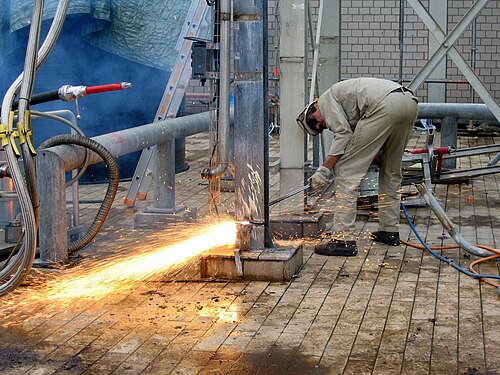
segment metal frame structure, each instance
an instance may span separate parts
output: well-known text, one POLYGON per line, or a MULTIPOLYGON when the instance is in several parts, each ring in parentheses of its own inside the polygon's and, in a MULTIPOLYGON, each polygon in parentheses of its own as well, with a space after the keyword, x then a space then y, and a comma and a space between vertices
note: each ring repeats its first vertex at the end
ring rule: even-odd
MULTIPOLYGON (((407 0, 419 17, 429 30, 430 36, 434 37, 440 45, 429 57, 428 61, 410 83, 409 88, 416 91, 432 73, 446 55, 450 57, 465 77, 475 91, 492 112, 496 120, 500 122, 500 106, 497 102, 491 95, 474 71, 454 46, 454 44, 467 28, 476 18, 490 0, 479 0, 475 1, 450 33, 445 33, 440 26, 423 6, 419 0, 407 0)), ((446 162, 448 167, 455 167, 455 160, 446 162)), ((453 123, 452 129, 456 132, 456 123, 453 123)), ((500 157, 499 152, 492 160, 500 157)))
MULTIPOLYGON (((448 133, 447 138, 442 140, 440 149, 435 149, 433 144, 435 126, 428 126, 421 129, 427 132, 426 148, 421 150, 411 150, 409 154, 404 157, 403 162, 408 164, 415 163, 420 163, 422 169, 418 176, 406 176, 403 180, 404 184, 418 183, 423 181, 430 190, 430 183, 462 182, 477 176, 500 173, 500 166, 496 165, 498 161, 494 159, 486 166, 467 169, 456 169, 456 159, 463 157, 496 153, 500 155, 500 144, 456 149, 456 133, 448 133)), ((449 128, 455 128, 459 119, 467 119, 487 121, 496 119, 485 104, 420 103, 419 108, 419 119, 438 119, 449 128)))
POLYGON ((454 44, 473 20, 477 17, 483 8, 487 5, 490 0, 478 0, 473 3, 461 20, 452 31, 446 34, 423 6, 419 0, 407 0, 419 17, 429 30, 429 32, 440 44, 439 48, 430 56, 427 62, 410 83, 409 88, 415 91, 420 87, 446 55, 451 58, 477 93, 494 115, 497 120, 500 121, 500 106, 488 91, 466 61, 455 48, 454 44))
MULTIPOLYGON (((464 75, 467 80, 489 109, 488 119, 493 114, 492 119, 500 121, 500 107, 465 60, 453 45, 489 2, 489 0, 477 0, 472 4, 463 17, 449 33, 446 32, 446 23, 443 19, 443 8, 447 7, 448 1, 438 2, 432 0, 428 10, 423 6, 420 0, 401 0, 401 8, 404 9, 404 2, 408 3, 429 30, 429 43, 433 45, 429 49, 429 60, 411 82, 409 86, 412 90, 418 89, 423 83, 433 81, 432 73, 446 66, 443 60, 446 56, 450 57, 464 75)), ((329 76, 325 77, 321 74, 328 63, 330 70, 340 71, 340 2, 320 0, 316 33, 313 37, 312 22, 309 15, 310 43, 313 54, 313 73, 311 79, 311 90, 309 94, 309 100, 320 94, 336 81, 340 81, 340 73, 337 80, 333 79, 329 76), (329 27, 329 31, 323 31, 324 26, 329 27), (322 21, 328 16, 328 22, 322 21), (338 25, 338 31, 333 25, 338 25)), ((457 120, 468 118, 451 114, 447 116, 440 114, 438 118, 442 120, 441 139, 442 145, 449 146, 454 150, 451 155, 443 156, 443 166, 452 169, 456 167, 456 159, 460 154, 456 149, 456 140, 457 120)), ((319 163, 314 158, 321 158, 317 143, 313 143, 313 167, 319 163)), ((289 113, 289 101, 281 101, 281 112, 289 113)), ((495 168, 481 169, 473 173, 494 173, 495 168)), ((281 164, 287 166, 289 163, 286 152, 281 157, 281 164)), ((494 166, 500 158, 500 152, 489 163, 494 166)), ((282 85, 288 85, 286 79, 292 79, 284 74, 281 78, 282 85)), ((472 105, 476 111, 485 111, 481 104, 472 105)), ((400 22, 400 41, 404 30, 404 23, 400 22)), ((284 19, 282 24, 293 23, 295 19, 284 19)), ((429 155, 425 163, 431 163, 434 155, 429 155)), ((481 150, 488 153, 496 149, 491 147, 481 150)), ((308 1, 304 0, 303 10, 308 9, 308 1)), ((281 39, 280 44, 286 44, 288 40, 281 39)), ((282 32, 282 37, 293 37, 282 32)), ((308 163, 307 152, 303 161, 308 163)), ((441 180, 445 179, 445 173, 441 173, 441 180)), ((302 3, 293 2, 296 8, 302 3)), ((289 191, 281 189, 282 195, 289 191)), ((300 185, 300 181, 295 181, 296 186, 300 185)), ((404 12, 400 11, 400 16, 404 17, 404 12)), ((402 59, 400 59, 400 73, 402 65, 402 59)), ((282 116, 282 121, 289 118, 282 116)), ((432 174, 429 168, 428 175, 432 174)), ((293 141, 294 146, 298 141, 293 141)), ((328 142, 325 138, 324 144, 328 142)))
MULTIPOLYGON (((237 125, 235 143, 235 159, 236 219, 240 221, 248 220, 255 226, 249 242, 250 248, 261 248, 268 245, 267 233, 269 221, 269 201, 267 159, 267 85, 266 76, 267 48, 265 39, 267 22, 267 10, 263 1, 253 5, 243 0, 234 2, 235 26, 235 115, 237 125), (262 190, 251 192, 244 190, 257 183, 262 190), (248 165, 254 165, 253 175, 249 174, 248 165), (252 54, 244 53, 251 48, 256 53, 252 54)), ((172 160, 173 140, 200 131, 207 131, 210 119, 209 113, 194 117, 156 122, 139 128, 129 129, 115 133, 125 140, 130 136, 130 144, 114 144, 115 137, 101 136, 96 138, 116 156, 142 149, 152 147, 158 144, 162 145, 156 156, 167 155, 168 160, 172 160), (172 123, 192 124, 195 128, 183 128, 172 123)), ((39 194, 52 202, 54 198, 54 187, 59 184, 63 190, 64 183, 55 179, 64 178, 64 173, 51 167, 52 165, 68 170, 78 167, 83 160, 83 152, 72 146, 58 146, 46 152, 44 156, 54 155, 54 160, 50 161, 39 159, 40 182, 55 181, 53 186, 48 186, 39 194)), ((66 216, 60 214, 65 206, 65 197, 61 195, 59 204, 48 204, 53 220, 44 221, 50 227, 41 227, 41 246, 50 248, 56 244, 62 249, 66 249, 66 216)), ((158 184, 156 207, 162 211, 175 210, 175 191, 170 184, 158 184)), ((472 16, 477 14, 487 2, 478 0, 477 7, 468 12, 469 17, 459 24, 457 31, 451 33, 449 37, 438 36, 443 45, 436 53, 455 50, 449 46, 445 46, 445 40, 451 42, 472 16)), ((170 176, 171 181, 175 181, 174 167, 171 162, 165 163, 158 161, 159 174, 170 176)), ((484 151, 483 149, 465 151, 467 155, 484 151)), ((421 77, 412 84, 417 85, 421 77)), ((245 239, 240 238, 241 242, 247 243, 245 239)), ((475 109, 482 105, 473 105, 475 109)), ((490 109, 496 119, 496 113, 490 109)), ((457 152, 452 158, 461 154, 457 152)))

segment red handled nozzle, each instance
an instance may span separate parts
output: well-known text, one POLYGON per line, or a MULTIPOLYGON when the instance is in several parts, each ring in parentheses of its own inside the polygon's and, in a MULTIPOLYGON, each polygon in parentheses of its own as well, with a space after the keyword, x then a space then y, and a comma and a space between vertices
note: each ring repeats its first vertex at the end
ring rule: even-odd
POLYGON ((64 101, 70 101, 87 95, 106 92, 111 91, 121 90, 125 90, 131 88, 133 84, 126 82, 120 82, 122 83, 109 84, 94 86, 77 86, 65 85, 61 87, 58 91, 59 98, 64 101))

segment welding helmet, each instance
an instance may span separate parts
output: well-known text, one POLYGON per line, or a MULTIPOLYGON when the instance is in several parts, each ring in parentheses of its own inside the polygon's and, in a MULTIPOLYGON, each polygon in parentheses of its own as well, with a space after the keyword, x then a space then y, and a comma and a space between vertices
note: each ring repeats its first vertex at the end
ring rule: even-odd
POLYGON ((315 105, 318 101, 316 98, 315 100, 306 105, 302 111, 299 115, 296 120, 298 125, 305 131, 310 135, 315 136, 319 134, 319 131, 315 128, 316 123, 314 119, 309 118, 312 113, 317 109, 315 105))

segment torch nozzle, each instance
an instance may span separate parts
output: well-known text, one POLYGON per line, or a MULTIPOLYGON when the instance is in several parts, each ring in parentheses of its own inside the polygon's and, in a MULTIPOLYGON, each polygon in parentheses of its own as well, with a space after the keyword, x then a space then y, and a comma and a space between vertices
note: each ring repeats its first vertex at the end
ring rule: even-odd
POLYGON ((120 90, 125 90, 131 88, 132 84, 128 82, 120 82, 122 83, 107 84, 103 85, 91 86, 79 86, 65 85, 58 89, 58 94, 60 99, 64 101, 70 101, 87 95, 120 90))
POLYGON ((122 90, 126 90, 127 89, 132 88, 133 84, 132 86, 132 83, 126 82, 121 82, 122 90))

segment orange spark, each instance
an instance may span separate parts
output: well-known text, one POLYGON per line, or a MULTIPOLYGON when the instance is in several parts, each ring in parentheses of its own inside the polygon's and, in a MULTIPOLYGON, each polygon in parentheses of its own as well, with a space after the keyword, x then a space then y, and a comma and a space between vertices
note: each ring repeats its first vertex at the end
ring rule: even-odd
MULTIPOLYGON (((234 246, 236 237, 236 224, 232 222, 225 222, 201 228, 194 233, 192 225, 184 231, 180 228, 178 235, 183 236, 188 233, 189 237, 185 240, 166 245, 160 248, 143 250, 138 253, 127 256, 122 254, 99 261, 88 262, 70 270, 66 273, 59 275, 40 286, 26 291, 18 296, 21 299, 17 301, 14 295, 11 301, 5 301, 4 307, 11 306, 21 318, 23 313, 17 309, 32 311, 42 302, 46 310, 59 310, 64 307, 68 307, 78 301, 91 300, 96 300, 112 293, 120 294, 129 290, 140 282, 156 275, 162 275, 173 269, 183 266, 189 261, 213 248, 223 246, 234 246)), ((0 320, 14 312, 6 309, 0 315, 0 320)))
POLYGON ((235 243, 236 228, 234 222, 220 223, 209 228, 204 232, 188 239, 147 253, 134 255, 122 260, 117 260, 113 263, 100 264, 97 270, 94 266, 88 270, 88 274, 76 275, 67 280, 60 281, 50 287, 48 293, 44 296, 48 300, 83 298, 93 298, 100 297, 117 289, 129 286, 132 282, 144 280, 158 273, 163 273, 167 269, 178 266, 212 248, 220 246, 231 245, 235 243))

